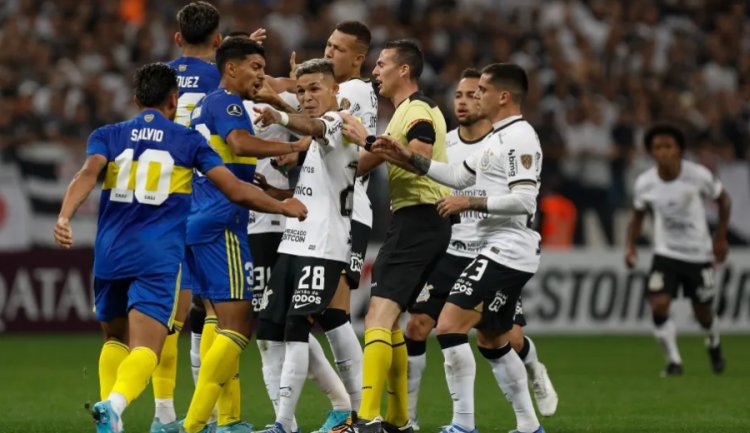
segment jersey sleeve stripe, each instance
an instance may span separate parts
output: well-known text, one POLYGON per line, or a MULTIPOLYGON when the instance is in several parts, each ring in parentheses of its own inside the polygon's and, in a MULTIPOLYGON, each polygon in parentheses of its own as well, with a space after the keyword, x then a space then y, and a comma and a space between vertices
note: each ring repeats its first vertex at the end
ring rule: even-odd
POLYGON ((510 188, 517 185, 531 185, 533 186, 537 184, 536 180, 528 179, 519 179, 508 183, 508 187, 510 188))
POLYGON ((476 175, 476 171, 470 167, 466 161, 464 161, 463 164, 466 169, 473 175, 476 175))
POLYGON ((220 135, 211 135, 209 142, 211 146, 220 156, 225 164, 234 163, 236 164, 257 165, 257 158, 253 157, 244 157, 238 156, 234 153, 226 142, 222 139, 220 135))
MULTIPOLYGON (((174 166, 170 180, 170 185, 169 194, 173 193, 188 194, 192 193, 192 185, 193 169, 181 166, 174 166)), ((115 187, 120 167, 114 162, 109 162, 106 169, 104 180, 102 186, 103 190, 111 189, 115 187)), ((138 161, 133 161, 129 178, 128 189, 135 190, 135 176, 138 165, 138 161)), ((149 173, 146 187, 148 191, 155 191, 158 184, 158 175, 149 173)), ((151 167, 149 167, 149 172, 151 171, 151 167)))

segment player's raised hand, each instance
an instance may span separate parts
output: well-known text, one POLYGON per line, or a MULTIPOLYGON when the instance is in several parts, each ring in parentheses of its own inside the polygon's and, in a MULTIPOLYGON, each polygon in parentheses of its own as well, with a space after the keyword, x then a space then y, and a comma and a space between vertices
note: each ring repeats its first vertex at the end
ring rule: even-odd
POLYGON ((289 62, 290 67, 290 71, 289 76, 291 79, 296 80, 296 71, 297 67, 296 58, 296 51, 292 51, 289 62))
POLYGON ((727 256, 728 252, 728 242, 725 236, 715 236, 713 242, 713 246, 714 258, 715 264, 720 264, 724 262, 727 256))
POLYGON ((626 250, 625 258, 625 262, 626 266, 630 269, 632 269, 636 266, 637 262, 637 252, 635 248, 633 247, 628 247, 626 250))
POLYGON ((386 135, 378 136, 372 147, 372 152, 390 158, 395 161, 408 162, 412 155, 412 152, 404 146, 403 146, 396 140, 390 136, 386 135))
POLYGON ((276 110, 270 107, 262 107, 262 108, 253 106, 253 110, 259 115, 255 118, 254 124, 264 127, 274 124, 281 122, 281 114, 276 110))
POLYGON ((365 144, 365 140, 368 134, 366 129, 356 117, 346 112, 341 111, 339 114, 344 122, 342 133, 347 139, 356 144, 362 146, 365 144))
POLYGON ((463 212, 465 210, 469 209, 470 205, 468 196, 450 196, 441 198, 437 202, 437 209, 440 216, 445 217, 463 212))
POLYGON ((269 189, 270 185, 268 183, 266 178, 263 174, 256 172, 254 174, 254 179, 253 184, 265 191, 265 190, 269 189))
POLYGON ((265 40, 267 37, 267 33, 266 29, 261 27, 261 28, 256 29, 255 31, 250 34, 249 39, 250 39, 255 42, 262 45, 262 44, 265 40))
POLYGON ((292 152, 299 152, 306 151, 309 147, 312 141, 312 137, 308 136, 307 136, 300 138, 298 141, 291 143, 292 147, 292 152))
POLYGON ((59 217, 54 228, 54 238, 56 243, 62 247, 66 249, 70 249, 73 244, 73 237, 72 230, 70 225, 70 221, 66 218, 59 217))
POLYGON ((291 198, 283 201, 282 204, 283 211, 283 215, 299 219, 300 221, 304 221, 306 219, 308 211, 306 207, 302 202, 295 198, 291 198))

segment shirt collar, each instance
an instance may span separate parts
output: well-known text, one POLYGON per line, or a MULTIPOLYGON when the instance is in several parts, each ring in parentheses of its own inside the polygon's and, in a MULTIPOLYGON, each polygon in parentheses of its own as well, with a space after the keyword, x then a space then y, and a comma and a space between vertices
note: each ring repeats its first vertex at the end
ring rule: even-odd
POLYGON ((515 116, 510 116, 503 119, 494 123, 493 125, 493 129, 496 130, 502 128, 515 121, 523 119, 523 115, 513 115, 515 116))

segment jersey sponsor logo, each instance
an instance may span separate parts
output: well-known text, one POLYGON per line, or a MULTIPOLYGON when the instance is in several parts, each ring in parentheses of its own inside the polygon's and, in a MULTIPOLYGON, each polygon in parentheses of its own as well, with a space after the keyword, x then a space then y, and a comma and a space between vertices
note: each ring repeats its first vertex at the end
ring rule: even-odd
POLYGON ((490 304, 488 308, 491 311, 497 313, 507 302, 507 295, 501 291, 497 291, 493 300, 490 304))
POLYGON ((164 136, 164 131, 158 129, 150 128, 145 128, 141 129, 132 129, 130 137, 131 141, 137 141, 144 140, 148 141, 161 142, 164 136))
POLYGON ((517 158, 515 154, 515 150, 514 149, 510 149, 508 153, 508 164, 509 168, 508 177, 512 177, 516 176, 517 172, 517 158))
POLYGON ((306 231, 304 230, 286 229, 282 236, 282 241, 286 240, 291 242, 300 243, 304 243, 306 239, 306 231))
POLYGON ((178 81, 178 85, 181 89, 192 88, 199 88, 199 82, 200 76, 177 76, 178 81))
POLYGON ((259 310, 264 310, 268 307, 269 303, 269 299, 272 294, 273 296, 273 290, 267 287, 266 288, 263 293, 259 307, 259 310))
POLYGON ((311 187, 308 187, 304 185, 298 185, 295 187, 295 191, 294 193, 295 195, 306 196, 311 196, 313 195, 313 191, 311 187))
POLYGON ((457 251, 461 251, 477 253, 481 251, 485 247, 486 243, 485 241, 466 241, 454 239, 450 241, 449 248, 457 251))
POLYGON ((361 272, 364 264, 364 260, 361 253, 352 251, 350 258, 350 269, 354 272, 361 272))
POLYGON ((242 108, 237 104, 230 104, 227 108, 227 114, 231 115, 232 116, 240 116, 244 113, 243 112, 242 108))
POLYGON ((150 123, 156 117, 152 114, 147 114, 144 116, 144 120, 148 123, 150 123))
POLYGON ((522 154, 520 158, 521 159, 521 163, 525 169, 530 169, 532 164, 532 159, 533 159, 531 154, 522 154))
POLYGON ((450 291, 450 295, 458 294, 461 293, 470 296, 473 294, 473 288, 472 283, 462 278, 456 281, 450 291))
POLYGON ((303 165, 301 169, 302 172, 307 173, 314 174, 315 172, 315 171, 314 167, 303 165))

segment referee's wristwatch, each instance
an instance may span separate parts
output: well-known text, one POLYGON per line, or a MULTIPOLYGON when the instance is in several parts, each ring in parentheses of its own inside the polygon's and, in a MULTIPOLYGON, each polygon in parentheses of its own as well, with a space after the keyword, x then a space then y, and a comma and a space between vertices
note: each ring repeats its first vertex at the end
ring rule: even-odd
POLYGON ((365 150, 370 151, 377 138, 375 135, 368 135, 365 140, 365 142, 364 146, 365 150))

